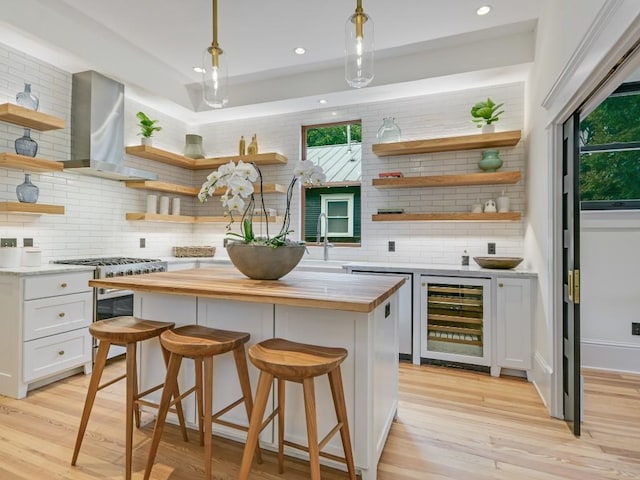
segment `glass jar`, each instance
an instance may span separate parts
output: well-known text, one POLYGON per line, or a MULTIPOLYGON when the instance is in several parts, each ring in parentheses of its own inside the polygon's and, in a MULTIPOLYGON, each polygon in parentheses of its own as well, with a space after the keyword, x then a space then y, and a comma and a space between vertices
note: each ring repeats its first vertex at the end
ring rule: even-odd
POLYGON ((16 153, 22 155, 31 157, 35 157, 38 150, 38 146, 37 142, 30 137, 30 129, 25 127, 23 136, 15 140, 14 144, 16 153))
POLYGON ((19 202, 26 203, 36 203, 38 199, 39 195, 39 188, 31 182, 31 174, 25 172, 25 177, 24 182, 16 187, 16 192, 17 198, 19 202))
POLYGON ((400 141, 401 135, 401 131, 399 127, 395 122, 395 117, 384 117, 382 126, 379 129, 376 136, 378 143, 389 143, 396 142, 400 141))
POLYGON ((204 153, 202 142, 202 136, 193 134, 185 134, 185 141, 184 156, 189 158, 196 159, 201 159, 205 158, 204 153))
POLYGON ((20 92, 16 95, 16 103, 21 106, 32 110, 37 111, 39 106, 39 100, 36 96, 31 93, 31 84, 25 82, 24 87, 24 91, 20 92))

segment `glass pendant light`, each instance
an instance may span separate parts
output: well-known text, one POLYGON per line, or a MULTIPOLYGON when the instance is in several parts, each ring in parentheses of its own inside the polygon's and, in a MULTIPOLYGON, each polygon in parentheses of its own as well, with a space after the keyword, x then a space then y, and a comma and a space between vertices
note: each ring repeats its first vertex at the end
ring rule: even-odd
POLYGON ((226 63, 223 59, 223 51, 218 44, 217 34, 218 30, 217 25, 217 0, 212 0, 213 26, 213 40, 211 46, 208 47, 203 54, 202 75, 203 99, 206 104, 214 108, 223 108, 228 102, 227 89, 228 77, 226 63))
POLYGON ((374 77, 374 30, 373 21, 371 17, 363 11, 362 4, 362 0, 357 0, 357 6, 354 14, 350 16, 346 23, 345 32, 345 77, 347 82, 351 87, 358 88, 365 87, 370 84, 374 77))

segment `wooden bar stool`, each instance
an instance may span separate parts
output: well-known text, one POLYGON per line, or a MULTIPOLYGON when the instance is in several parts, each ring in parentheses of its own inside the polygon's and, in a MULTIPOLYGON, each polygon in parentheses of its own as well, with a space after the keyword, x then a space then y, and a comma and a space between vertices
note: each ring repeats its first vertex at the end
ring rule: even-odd
POLYGON ((355 470, 341 374, 340 365, 347 356, 347 351, 342 348, 332 348, 298 343, 274 337, 254 345, 248 351, 251 362, 261 371, 258 385, 253 413, 251 417, 248 435, 243 455, 239 476, 240 480, 248 479, 254 451, 258 442, 258 435, 274 417, 278 415, 278 451, 279 473, 284 473, 284 445, 309 452, 311 480, 321 480, 319 456, 346 463, 349 478, 355 480, 355 470), (307 427, 308 447, 284 440, 285 381, 302 382, 307 427), (314 377, 328 374, 338 424, 318 443, 318 434, 315 401, 314 377), (338 431, 340 431, 345 458, 320 451, 338 431), (276 408, 263 423, 263 417, 274 377, 277 378, 278 404, 276 408))
MULTIPOLYGON (((246 333, 215 329, 198 325, 188 325, 165 331, 160 337, 161 344, 170 354, 164 388, 149 453, 144 479, 148 480, 152 469, 164 426, 167 411, 178 399, 171 401, 171 392, 176 389, 179 370, 184 357, 195 360, 195 386, 182 394, 181 399, 195 391, 197 403, 200 442, 204 447, 205 480, 211 480, 212 436, 212 422, 245 431, 249 428, 218 418, 244 402, 248 420, 252 416, 253 404, 244 344, 250 339, 250 334, 246 333), (213 413, 213 356, 233 352, 237 372, 242 393, 242 397, 217 412, 213 413)), ((254 447, 259 463, 263 463, 258 445, 254 447)))
MULTIPOLYGON (((158 385, 143 392, 138 392, 136 343, 156 337, 162 333, 174 327, 175 323, 144 320, 129 316, 123 316, 95 322, 89 328, 90 334, 99 341, 98 349, 81 419, 72 459, 71 464, 75 466, 97 392, 102 389, 126 378, 126 445, 125 476, 126 480, 131 480, 133 432, 133 423, 135 418, 136 427, 140 428, 140 413, 139 408, 141 404, 158 407, 156 404, 142 400, 143 397, 161 388, 163 384, 158 385), (111 345, 126 346, 126 373, 101 385, 100 381, 107 359, 107 355, 111 345)), ((181 427, 184 440, 188 440, 182 407, 178 402, 176 409, 181 427)), ((168 352, 163 351, 165 365, 168 364, 168 352)), ((178 396, 177 384, 172 391, 178 396)))

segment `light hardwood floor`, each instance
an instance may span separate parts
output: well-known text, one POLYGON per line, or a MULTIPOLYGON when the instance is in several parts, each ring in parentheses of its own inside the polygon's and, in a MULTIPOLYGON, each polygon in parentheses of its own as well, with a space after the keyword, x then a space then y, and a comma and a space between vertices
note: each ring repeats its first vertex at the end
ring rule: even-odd
MULTIPOLYGON (((379 480, 503 480, 567 480, 640 479, 640 376, 586 372, 586 418, 581 439, 573 438, 564 422, 549 418, 532 385, 522 380, 503 377, 496 379, 484 374, 437 367, 402 364, 400 370, 400 403, 397 422, 393 426, 378 468, 379 480)), ((122 479, 124 458, 123 384, 117 384, 99 392, 76 468, 69 463, 88 380, 85 376, 79 375, 30 393, 24 401, 0 397, 0 480, 122 479)), ((167 425, 152 478, 156 480, 196 480, 202 476, 202 451, 194 434, 188 445, 182 441, 177 428, 167 425)), ((214 442, 214 469, 216 479, 235 479, 242 452, 239 444, 215 437, 214 442)), ((278 475, 275 455, 267 452, 264 465, 254 465, 252 479, 308 479, 308 470, 303 462, 287 459, 283 476, 278 475)), ((134 478, 141 478, 152 430, 152 423, 135 432, 134 478)), ((347 479, 345 472, 323 469, 323 480, 347 479)), ((121 361, 108 366, 107 376, 114 377, 124 369, 121 361)))

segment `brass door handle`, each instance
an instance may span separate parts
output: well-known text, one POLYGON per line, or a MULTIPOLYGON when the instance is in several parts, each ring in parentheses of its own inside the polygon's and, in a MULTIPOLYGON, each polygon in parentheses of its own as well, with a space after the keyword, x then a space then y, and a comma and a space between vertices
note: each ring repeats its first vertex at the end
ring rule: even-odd
POLYGON ((65 313, 63 312, 61 312, 57 315, 61 318, 65 317, 65 313))
POLYGON ((574 282, 574 278, 573 271, 569 271, 568 274, 568 300, 573 301, 574 282))
POLYGON ((65 353, 65 351, 63 350, 59 351, 58 354, 59 356, 63 356, 65 353))
POLYGON ((61 288, 65 288, 69 285, 65 282, 64 281, 61 285, 60 284, 61 288))

